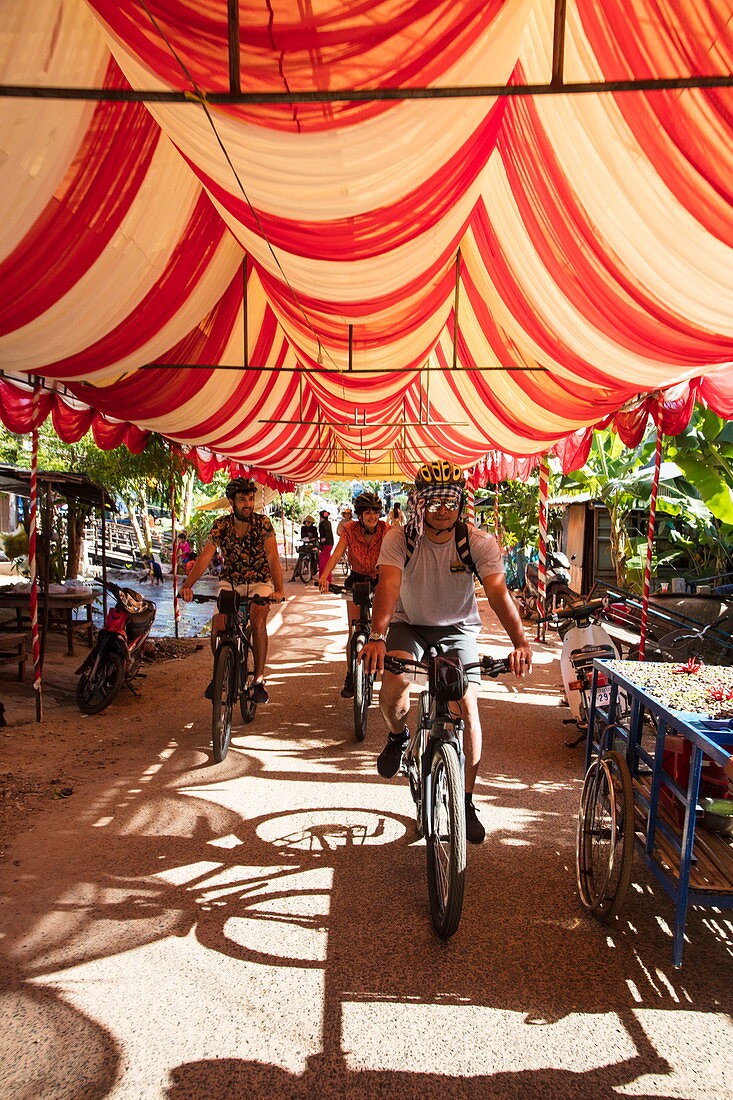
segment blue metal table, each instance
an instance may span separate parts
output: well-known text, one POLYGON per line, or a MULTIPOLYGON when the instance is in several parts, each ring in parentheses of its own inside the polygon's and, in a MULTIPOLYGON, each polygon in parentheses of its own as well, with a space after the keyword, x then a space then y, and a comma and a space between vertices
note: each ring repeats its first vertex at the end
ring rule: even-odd
MULTIPOLYGON (((625 755, 633 783, 636 821, 636 848, 676 905, 673 945, 673 966, 681 967, 688 905, 733 909, 733 843, 697 825, 696 816, 703 766, 706 758, 723 767, 731 762, 733 749, 733 720, 712 720, 703 715, 668 709, 632 679, 636 662, 614 661, 612 668, 607 661, 595 659, 585 763, 587 772, 593 755, 615 747, 625 755), (685 789, 662 767, 666 740, 671 734, 683 737, 691 744, 689 778, 685 789), (620 691, 630 700, 630 715, 627 726, 617 723, 620 691), (599 675, 610 683, 610 699, 604 707, 596 703, 599 675), (665 801, 679 806, 678 814, 668 812, 659 797, 663 790, 669 791, 665 801), (656 719, 656 731, 643 725, 645 713, 656 719), (655 742, 651 752, 645 743, 651 736, 655 742)), ((669 673, 670 664, 659 666, 669 673)))

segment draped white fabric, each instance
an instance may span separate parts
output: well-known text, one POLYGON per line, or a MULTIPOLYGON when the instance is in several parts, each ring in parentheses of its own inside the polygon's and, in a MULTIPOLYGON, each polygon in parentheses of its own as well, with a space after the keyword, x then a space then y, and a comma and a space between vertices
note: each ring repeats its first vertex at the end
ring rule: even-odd
MULTIPOLYGON (((146 10, 132 0, 5 0, 0 41, 1 84, 185 91, 189 103, 86 102, 70 99, 0 98, 0 187, 7 216, 1 224, 0 414, 8 427, 23 428, 28 378, 42 378, 54 392, 48 408, 60 431, 79 431, 87 407, 104 423, 160 432, 176 442, 303 481, 325 473, 408 472, 423 458, 443 453, 470 467, 490 451, 522 456, 558 447, 571 463, 583 454, 573 433, 609 421, 631 400, 669 390, 656 414, 678 431, 696 398, 727 414, 733 398, 733 208, 733 91, 729 88, 348 103, 211 105, 200 94, 228 86, 226 0, 150 0, 146 10)), ((280 0, 267 10, 240 3, 241 69, 244 90, 478 85, 548 81, 552 68, 554 0, 325 2, 305 20, 292 0, 280 0)), ((567 7, 565 78, 575 81, 730 73, 733 51, 731 0, 700 0, 694 7, 669 0, 576 0, 567 7)))

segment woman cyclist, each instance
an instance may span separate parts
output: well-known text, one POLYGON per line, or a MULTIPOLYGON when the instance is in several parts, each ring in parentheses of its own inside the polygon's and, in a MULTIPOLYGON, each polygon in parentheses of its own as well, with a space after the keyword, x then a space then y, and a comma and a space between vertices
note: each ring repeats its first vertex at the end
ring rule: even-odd
MULTIPOLYGON (((320 592, 328 592, 330 575, 347 550, 350 571, 345 582, 346 589, 352 589, 355 582, 369 582, 373 589, 377 582, 377 563, 383 539, 388 527, 381 517, 383 509, 381 500, 373 493, 363 492, 354 500, 354 510, 358 519, 344 525, 341 536, 320 577, 320 592)), ((348 647, 347 643, 347 671, 341 695, 345 698, 353 697, 353 682, 348 660, 348 647)), ((358 621, 359 611, 355 602, 348 600, 349 645, 354 622, 358 621)))

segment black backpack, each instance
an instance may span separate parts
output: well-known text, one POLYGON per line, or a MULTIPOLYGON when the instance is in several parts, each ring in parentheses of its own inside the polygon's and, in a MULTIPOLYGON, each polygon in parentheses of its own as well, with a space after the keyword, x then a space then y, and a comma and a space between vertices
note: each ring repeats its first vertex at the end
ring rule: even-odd
MULTIPOLYGON (((471 554, 469 541, 468 524, 462 520, 458 520, 455 526, 455 536, 457 552, 460 560, 466 568, 481 580, 471 554)), ((406 549, 405 558, 405 568, 409 562, 415 549, 416 541, 412 530, 408 528, 405 534, 406 549)))

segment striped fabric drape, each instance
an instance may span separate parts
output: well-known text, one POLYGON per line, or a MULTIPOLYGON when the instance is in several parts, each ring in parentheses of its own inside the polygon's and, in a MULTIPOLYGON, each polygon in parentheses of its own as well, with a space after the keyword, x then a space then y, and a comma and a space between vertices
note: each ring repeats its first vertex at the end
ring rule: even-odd
MULTIPOLYGON (((144 447, 148 432, 160 432, 202 463, 234 461, 296 482, 336 476, 407 476, 424 459, 443 455, 470 469, 491 453, 532 469, 541 454, 556 453, 567 470, 583 464, 593 426, 613 424, 627 443, 636 438, 661 390, 663 431, 681 431, 697 399, 726 417, 733 405, 733 88, 710 88, 568 95, 209 105, 205 94, 229 88, 227 0, 33 0, 5 0, 0 45, 1 84, 183 92, 184 102, 0 98, 0 155, 5 203, 0 236, 0 418, 10 430, 28 430, 29 377, 45 380, 38 408, 67 440, 92 429, 100 446, 144 447)), ((447 87, 548 81, 552 69, 554 0, 358 0, 328 0, 307 10, 293 0, 273 0, 265 6, 239 4, 242 89, 265 91, 447 87)), ((709 76, 733 71, 731 0, 577 0, 566 7, 565 78, 576 81, 709 76)))

